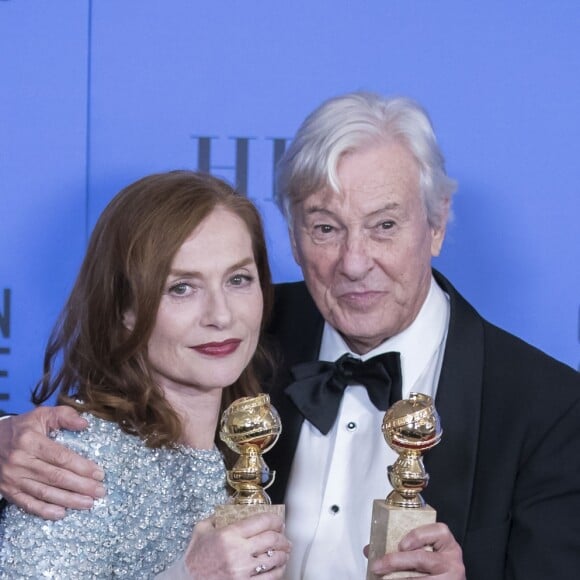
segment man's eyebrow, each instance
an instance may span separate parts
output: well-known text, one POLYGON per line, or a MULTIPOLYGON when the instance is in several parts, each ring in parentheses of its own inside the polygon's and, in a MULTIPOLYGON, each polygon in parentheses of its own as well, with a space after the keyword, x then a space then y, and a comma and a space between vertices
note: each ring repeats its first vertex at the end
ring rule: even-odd
MULTIPOLYGON (((400 210, 401 206, 399 202, 390 202, 379 208, 365 215, 365 217, 372 217, 380 214, 386 211, 400 210)), ((319 213, 331 216, 336 215, 332 211, 322 206, 318 205, 314 205, 305 208, 305 213, 308 215, 319 213)))
POLYGON ((307 214, 321 213, 329 215, 334 215, 334 213, 322 206, 317 205, 313 205, 309 207, 305 208, 306 215, 307 214))
POLYGON ((401 207, 400 203, 396 202, 391 202, 367 214, 367 217, 370 217, 382 214, 383 212, 390 211, 396 211, 401 209, 401 207))

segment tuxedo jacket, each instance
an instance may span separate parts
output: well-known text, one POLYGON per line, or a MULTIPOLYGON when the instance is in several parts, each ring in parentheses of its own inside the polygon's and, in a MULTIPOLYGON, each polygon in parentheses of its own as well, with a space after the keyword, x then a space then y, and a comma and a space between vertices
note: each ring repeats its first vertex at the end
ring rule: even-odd
MULTIPOLYGON (((428 504, 436 509, 438 521, 446 523, 461 546, 468 580, 493 580, 497 579, 542 580, 577 578, 580 573, 580 374, 515 337, 485 321, 440 273, 433 271, 437 282, 450 297, 450 320, 442 368, 435 401, 443 429, 443 441, 424 456, 424 463, 431 480, 423 495, 428 504)), ((303 418, 284 390, 293 380, 289 369, 296 363, 318 360, 324 322, 304 284, 304 282, 277 285, 274 311, 268 333, 276 352, 278 371, 269 388, 272 401, 281 416, 283 428, 280 439, 266 458, 269 466, 276 471, 276 480, 268 491, 275 504, 283 501, 303 418)))

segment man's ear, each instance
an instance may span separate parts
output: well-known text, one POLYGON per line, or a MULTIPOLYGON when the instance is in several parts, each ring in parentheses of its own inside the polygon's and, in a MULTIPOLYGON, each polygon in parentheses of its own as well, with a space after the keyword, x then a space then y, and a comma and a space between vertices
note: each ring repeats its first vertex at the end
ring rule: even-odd
POLYGON ((133 311, 131 310, 127 310, 123 315, 122 322, 124 327, 131 332, 134 330, 135 322, 135 315, 133 311))
POLYGON ((302 265, 300 259, 296 241, 294 229, 296 225, 292 224, 288 229, 289 233, 291 247, 293 256, 296 263, 300 266, 302 265))
POLYGON ((448 198, 444 201, 441 218, 441 224, 438 228, 433 227, 432 229, 431 252, 432 258, 440 255, 446 232, 446 227, 448 222, 450 205, 450 199, 448 198))

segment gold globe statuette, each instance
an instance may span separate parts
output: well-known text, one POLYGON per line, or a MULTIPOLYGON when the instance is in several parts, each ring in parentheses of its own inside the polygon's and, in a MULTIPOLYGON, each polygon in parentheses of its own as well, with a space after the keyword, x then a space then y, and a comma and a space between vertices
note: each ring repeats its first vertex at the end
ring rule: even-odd
POLYGON ((282 429, 279 414, 271 404, 268 394, 262 394, 254 397, 244 397, 236 400, 223 412, 220 424, 220 438, 232 450, 240 455, 232 469, 227 471, 227 481, 235 492, 230 503, 216 507, 216 526, 221 527, 259 512, 270 511, 284 517, 284 505, 273 505, 265 490, 274 480, 276 473, 270 470, 261 455, 272 448, 278 439, 282 429))
MULTIPOLYGON (((388 476, 393 489, 385 500, 374 500, 369 551, 369 562, 387 553, 397 551, 400 540, 410 531, 419 526, 436 522, 436 511, 426 504, 420 494, 428 484, 429 477, 424 468, 422 454, 439 443, 442 436, 440 419, 431 396, 418 393, 410 393, 409 398, 399 401, 390 407, 383 418, 382 431, 387 444, 400 455, 393 465, 388 467, 388 476)), ((397 572, 382 577, 386 579, 419 576, 422 574, 411 572, 397 572)), ((373 580, 377 577, 368 570, 366 580, 373 580)))

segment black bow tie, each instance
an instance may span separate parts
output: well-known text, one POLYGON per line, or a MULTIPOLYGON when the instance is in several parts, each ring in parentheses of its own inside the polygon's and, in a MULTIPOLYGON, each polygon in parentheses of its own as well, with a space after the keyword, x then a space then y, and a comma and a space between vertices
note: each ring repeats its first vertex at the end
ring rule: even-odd
POLYGON ((299 364, 292 367, 291 371, 295 381, 288 386, 285 391, 306 419, 310 422, 323 434, 327 434, 334 424, 345 388, 349 385, 364 385, 367 389, 370 400, 380 410, 386 411, 390 405, 401 398, 401 381, 400 354, 396 352, 388 352, 363 361, 346 354, 334 362, 320 361, 299 364))

